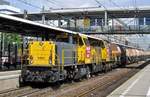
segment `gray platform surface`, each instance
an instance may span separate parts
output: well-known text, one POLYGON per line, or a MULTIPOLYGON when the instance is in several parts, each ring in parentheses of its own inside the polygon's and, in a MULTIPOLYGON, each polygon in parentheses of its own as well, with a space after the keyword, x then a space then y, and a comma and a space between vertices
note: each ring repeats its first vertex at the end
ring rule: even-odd
POLYGON ((18 70, 16 71, 10 71, 0 72, 0 91, 5 91, 3 90, 18 88, 19 86, 19 76, 21 72, 22 71, 18 70))
POLYGON ((115 90, 109 95, 106 97, 150 97, 150 64, 148 65, 143 69, 132 77, 119 87, 115 90))

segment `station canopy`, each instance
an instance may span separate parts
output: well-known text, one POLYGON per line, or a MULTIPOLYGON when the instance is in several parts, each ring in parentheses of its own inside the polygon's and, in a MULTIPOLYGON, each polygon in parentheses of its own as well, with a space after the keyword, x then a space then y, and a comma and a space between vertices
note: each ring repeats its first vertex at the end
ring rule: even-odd
POLYGON ((75 32, 59 28, 46 25, 38 23, 28 20, 27 20, 20 18, 16 17, 3 14, 0 14, 0 30, 1 32, 16 33, 24 35, 40 36, 43 35, 50 35, 65 34, 63 33, 68 34, 78 34, 75 32))

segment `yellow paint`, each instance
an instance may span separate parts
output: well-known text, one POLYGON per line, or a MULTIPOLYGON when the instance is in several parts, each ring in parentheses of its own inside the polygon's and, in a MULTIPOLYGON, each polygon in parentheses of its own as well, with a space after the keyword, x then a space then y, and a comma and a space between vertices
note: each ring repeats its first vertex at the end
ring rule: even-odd
POLYGON ((77 48, 77 63, 80 64, 84 64, 85 62, 85 51, 86 45, 83 39, 83 38, 87 38, 83 35, 81 34, 79 34, 77 48))
POLYGON ((28 47, 29 53, 29 64, 32 66, 51 66, 55 65, 55 55, 56 57, 55 52, 55 44, 53 42, 47 41, 42 42, 38 41, 34 41, 29 43, 29 49, 28 47))
MULTIPOLYGON (((65 61, 65 52, 63 48, 62 51, 62 64, 60 64, 60 56, 57 55, 55 49, 55 43, 51 41, 42 41, 44 42, 36 41, 32 41, 34 42, 30 42, 29 45, 28 52, 29 50, 29 58, 28 56, 30 66, 41 66, 50 67, 55 66, 56 63, 62 71, 64 69, 65 61)), ((108 57, 107 47, 100 48, 92 46, 89 45, 87 36, 85 35, 80 34, 78 38, 77 49, 76 47, 77 59, 77 64, 90 64, 95 63, 97 64, 101 62, 101 60, 103 60, 107 61, 108 57)))
POLYGON ((79 34, 78 42, 77 50, 78 59, 76 60, 78 60, 78 64, 87 64, 91 63, 91 49, 89 53, 90 53, 90 57, 87 57, 86 53, 88 52, 86 51, 89 46, 90 48, 89 44, 87 44, 88 39, 86 35, 79 34), (80 39, 83 41, 79 41, 79 37, 80 39), (83 43, 78 43, 81 42, 83 43), (80 45, 81 44, 83 45, 80 45))
POLYGON ((101 60, 100 61, 100 57, 101 57, 99 53, 100 51, 101 50, 97 48, 96 50, 95 48, 95 63, 98 64, 99 64, 101 60))
POLYGON ((85 63, 85 47, 87 46, 84 45, 82 46, 78 46, 77 49, 77 54, 78 56, 77 61, 78 59, 78 64, 85 63))
POLYGON ((97 57, 96 51, 94 47, 91 47, 91 57, 92 63, 96 63, 96 55, 97 57))
POLYGON ((64 58, 65 60, 64 56, 65 58, 64 53, 65 52, 63 48, 62 50, 62 68, 61 68, 63 71, 64 67, 64 60, 65 62, 64 58))
POLYGON ((102 60, 106 60, 107 58, 107 50, 104 46, 104 48, 101 48, 101 58, 102 60))

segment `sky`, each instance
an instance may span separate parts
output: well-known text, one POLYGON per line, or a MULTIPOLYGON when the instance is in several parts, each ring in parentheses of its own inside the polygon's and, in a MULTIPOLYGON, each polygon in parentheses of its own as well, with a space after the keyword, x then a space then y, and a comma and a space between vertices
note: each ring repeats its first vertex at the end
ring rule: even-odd
POLYGON ((46 8, 44 9, 55 8, 71 8, 88 7, 99 7, 97 6, 102 5, 106 7, 106 8, 111 7, 128 8, 130 6, 135 6, 136 4, 137 8, 139 6, 146 6, 150 5, 150 0, 98 0, 97 1, 101 2, 100 3, 99 5, 96 1, 96 0, 5 0, 5 1, 9 1, 11 5, 19 8, 23 11, 25 9, 29 11, 29 12, 33 12, 34 10, 34 12, 41 11, 43 6, 46 8))

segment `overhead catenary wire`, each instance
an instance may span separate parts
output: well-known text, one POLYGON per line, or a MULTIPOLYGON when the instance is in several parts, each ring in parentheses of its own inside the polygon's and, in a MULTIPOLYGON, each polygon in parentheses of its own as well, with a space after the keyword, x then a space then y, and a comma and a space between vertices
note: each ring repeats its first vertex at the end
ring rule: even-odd
POLYGON ((24 0, 17 0, 20 2, 30 6, 38 9, 42 9, 43 8, 38 6, 31 4, 33 3, 30 3, 24 0))
POLYGON ((55 1, 49 0, 45 0, 48 2, 57 7, 60 7, 59 3, 58 3, 55 1))
MULTIPOLYGON (((37 9, 39 9, 43 11, 44 4, 42 7, 41 7, 34 5, 31 3, 25 0, 17 0, 20 2, 27 5, 37 9)), ((50 0, 45 0, 48 2, 56 6, 60 6, 58 5, 57 4, 56 0, 55 2, 50 0)), ((62 18, 66 19, 64 16, 60 15, 62 18)), ((71 20, 70 22, 72 22, 71 20)))
POLYGON ((93 0, 101 6, 99 7, 103 7, 106 11, 108 9, 101 3, 97 0, 93 0))
POLYGON ((61 7, 59 6, 65 7, 61 5, 63 4, 58 2, 59 1, 53 0, 45 0, 48 2, 52 4, 57 7, 61 7))
MULTIPOLYGON (((40 7, 40 6, 38 6, 31 3, 29 1, 26 1, 26 0, 16 0, 24 4, 33 7, 34 8, 42 10, 42 7, 47 5, 46 5, 43 4, 43 6, 40 7)), ((55 2, 50 0, 46 0, 46 2, 48 2, 51 3, 53 6, 59 7, 60 6, 59 3, 57 3, 56 1, 55 2)), ((48 6, 48 5, 47 6, 48 6)))
POLYGON ((122 7, 115 2, 116 1, 109 0, 113 5, 123 10, 129 10, 127 9, 123 7, 122 7))

